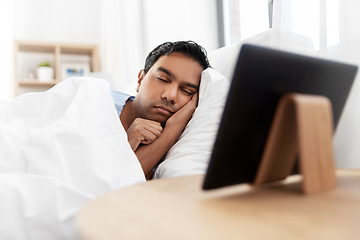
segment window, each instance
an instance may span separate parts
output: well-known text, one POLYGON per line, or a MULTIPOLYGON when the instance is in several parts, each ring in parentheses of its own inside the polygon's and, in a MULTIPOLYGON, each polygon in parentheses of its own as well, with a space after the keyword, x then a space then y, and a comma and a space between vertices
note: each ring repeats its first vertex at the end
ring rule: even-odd
POLYGON ((245 39, 251 37, 272 27, 302 35, 310 38, 313 42, 316 51, 321 51, 335 45, 339 44, 339 24, 340 20, 339 0, 261 0, 218 0, 221 5, 221 12, 222 16, 223 28, 222 45, 228 45, 245 39), (273 5, 276 16, 273 23, 273 5))
POLYGON ((222 7, 223 23, 224 24, 223 31, 223 45, 228 45, 242 40, 257 34, 268 29, 271 25, 272 7, 272 0, 221 0, 222 7))

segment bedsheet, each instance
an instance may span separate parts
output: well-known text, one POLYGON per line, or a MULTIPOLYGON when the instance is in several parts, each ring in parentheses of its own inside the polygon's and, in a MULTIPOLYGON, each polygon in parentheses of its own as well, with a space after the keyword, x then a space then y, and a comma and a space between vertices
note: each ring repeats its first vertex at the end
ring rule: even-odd
POLYGON ((76 239, 76 231, 73 224, 74 216, 88 201, 106 192, 146 181, 141 167, 127 140, 127 136, 119 120, 110 94, 109 85, 105 80, 85 77, 75 77, 63 81, 46 92, 23 94, 7 104, 0 111, 0 239, 37 239, 76 239))

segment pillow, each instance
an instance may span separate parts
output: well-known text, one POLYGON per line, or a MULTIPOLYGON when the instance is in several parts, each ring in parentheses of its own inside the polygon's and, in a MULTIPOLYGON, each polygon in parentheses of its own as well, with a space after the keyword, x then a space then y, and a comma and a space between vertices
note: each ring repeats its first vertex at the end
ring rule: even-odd
POLYGON ((292 32, 284 31, 285 30, 280 31, 271 29, 265 31, 248 38, 236 43, 218 49, 214 51, 209 52, 208 57, 211 64, 214 69, 220 72, 231 82, 238 58, 240 50, 243 44, 247 43, 267 47, 288 51, 301 54, 306 54, 312 56, 316 56, 314 46, 310 38, 296 34, 292 32))
POLYGON ((209 52, 208 57, 209 60, 213 69, 217 70, 218 71, 226 77, 229 81, 230 83, 232 80, 233 74, 237 61, 239 55, 240 49, 243 44, 243 42, 239 42, 225 47, 220 48, 214 51, 209 52))
POLYGON ((199 174, 204 174, 206 171, 221 119, 222 114, 227 98, 229 87, 229 82, 225 77, 214 69, 208 68, 202 72, 199 93, 199 99, 198 106, 193 115, 179 139, 168 152, 163 161, 158 167, 154 175, 154 178, 166 178, 199 174))

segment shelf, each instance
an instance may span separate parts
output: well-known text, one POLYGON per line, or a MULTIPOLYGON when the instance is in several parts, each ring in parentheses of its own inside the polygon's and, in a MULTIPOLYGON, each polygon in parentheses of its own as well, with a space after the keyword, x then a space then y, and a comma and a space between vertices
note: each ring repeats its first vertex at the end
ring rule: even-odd
POLYGON ((60 80, 54 80, 50 82, 41 82, 36 79, 31 80, 23 79, 18 81, 19 86, 50 86, 50 87, 55 85, 60 82, 62 81, 60 80))
POLYGON ((60 50, 62 54, 77 54, 88 55, 92 55, 93 51, 95 46, 86 45, 75 47, 77 46, 71 45, 62 45, 60 50))
POLYGON ((61 65, 65 62, 62 62, 62 58, 67 55, 76 55, 89 56, 90 60, 89 64, 90 72, 96 72, 100 71, 100 68, 98 52, 98 48, 96 45, 80 44, 58 43, 40 42, 17 40, 15 40, 14 45, 14 62, 15 96, 20 94, 19 88, 26 87, 27 91, 31 91, 30 87, 47 87, 49 88, 55 85, 61 81, 61 65), (37 56, 44 53, 51 53, 54 57, 54 62, 52 63, 54 70, 54 80, 50 82, 40 82, 35 79, 34 80, 24 79, 20 79, 18 69, 18 54, 21 52, 28 52, 33 53, 37 56))

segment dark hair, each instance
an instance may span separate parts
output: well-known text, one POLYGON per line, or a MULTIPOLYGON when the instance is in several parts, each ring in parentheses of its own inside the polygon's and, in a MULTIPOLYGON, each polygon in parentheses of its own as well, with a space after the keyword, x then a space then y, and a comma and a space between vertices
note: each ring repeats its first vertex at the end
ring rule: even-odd
POLYGON ((153 50, 149 53, 145 61, 144 71, 145 75, 149 70, 157 61, 161 56, 165 55, 169 55, 174 52, 181 53, 190 58, 198 62, 202 66, 204 70, 209 67, 211 67, 208 60, 206 50, 202 47, 193 41, 177 41, 175 42, 166 42, 158 46, 153 50))

